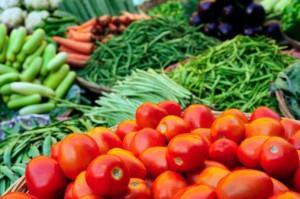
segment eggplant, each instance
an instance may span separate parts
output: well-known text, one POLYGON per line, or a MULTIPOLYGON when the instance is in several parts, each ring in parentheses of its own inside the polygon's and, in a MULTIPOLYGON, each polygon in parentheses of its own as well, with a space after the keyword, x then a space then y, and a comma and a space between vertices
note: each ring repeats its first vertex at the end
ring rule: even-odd
POLYGON ((247 36, 255 36, 259 35, 263 33, 263 28, 261 26, 253 27, 246 26, 243 31, 243 34, 247 36))
POLYGON ((221 7, 215 2, 217 1, 211 0, 205 0, 201 2, 198 7, 198 13, 200 17, 205 23, 208 22, 216 21, 219 16, 220 11, 221 7))
POLYGON ((234 36, 238 34, 237 33, 235 26, 231 24, 224 22, 223 22, 219 24, 218 29, 218 37, 223 40, 230 39, 234 37, 234 36))
POLYGON ((210 36, 217 36, 218 30, 218 23, 216 22, 211 22, 206 24, 205 25, 203 31, 204 33, 210 36))
POLYGON ((222 12, 222 21, 233 23, 235 23, 237 24, 242 22, 243 17, 243 13, 241 8, 237 5, 231 4, 227 4, 229 5, 224 6, 222 12))
POLYGON ((248 5, 254 2, 252 1, 254 0, 239 0, 238 2, 243 5, 248 5))
POLYGON ((253 26, 257 26, 261 25, 264 21, 266 17, 266 13, 263 7, 259 4, 255 3, 250 3, 252 4, 247 5, 245 11, 245 15, 246 23, 249 25, 253 26))
POLYGON ((280 26, 279 22, 275 21, 269 21, 264 24, 264 32, 266 35, 267 36, 277 40, 281 40, 283 37, 280 27, 280 26))
POLYGON ((200 17, 197 13, 195 13, 191 16, 190 20, 190 24, 194 26, 198 26, 202 24, 203 23, 200 17))

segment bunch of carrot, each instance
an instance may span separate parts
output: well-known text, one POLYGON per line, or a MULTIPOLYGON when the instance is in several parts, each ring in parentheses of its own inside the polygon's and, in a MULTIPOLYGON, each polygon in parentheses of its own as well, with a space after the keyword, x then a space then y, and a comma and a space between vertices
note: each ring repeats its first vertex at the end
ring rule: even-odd
POLYGON ((93 18, 86 22, 78 26, 72 26, 67 28, 66 38, 58 37, 56 36, 52 39, 60 45, 59 50, 61 52, 66 52, 68 55, 68 64, 74 67, 80 68, 85 66, 87 61, 89 60, 90 56, 95 48, 95 43, 98 41, 105 43, 114 35, 120 34, 133 22, 137 20, 148 19, 149 17, 143 14, 133 14, 125 12, 120 16, 110 16, 106 15, 98 18, 93 18))

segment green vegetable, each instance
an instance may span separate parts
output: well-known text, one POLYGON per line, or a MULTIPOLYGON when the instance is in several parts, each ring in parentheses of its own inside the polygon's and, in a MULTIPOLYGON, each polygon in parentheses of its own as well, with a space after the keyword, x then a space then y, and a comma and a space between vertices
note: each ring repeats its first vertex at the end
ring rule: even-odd
POLYGON ((281 48, 276 45, 274 41, 263 37, 253 38, 242 36, 237 36, 236 38, 227 41, 219 45, 208 50, 204 53, 193 59, 186 64, 176 69, 170 74, 171 78, 189 90, 199 98, 203 103, 212 107, 216 110, 224 110, 230 108, 237 108, 243 111, 248 112, 252 111, 255 107, 262 106, 268 106, 272 108, 276 108, 276 99, 269 97, 269 89, 270 85, 280 71, 290 64, 294 62, 294 58, 288 56, 281 53, 281 48))
POLYGON ((10 72, 12 73, 8 73, 0 75, 0 87, 6 84, 19 80, 19 74, 14 72, 10 72))
POLYGON ((112 86, 117 80, 121 80, 128 75, 130 75, 132 70, 139 69, 146 69, 151 68, 160 70, 170 65, 186 59, 202 52, 208 48, 216 45, 218 41, 201 33, 198 29, 184 22, 168 18, 152 18, 154 19, 138 21, 130 25, 120 37, 114 37, 105 44, 101 44, 96 50, 89 61, 87 67, 78 72, 79 76, 89 81, 108 86, 112 86))
POLYGON ((41 101, 41 96, 37 94, 33 94, 33 95, 26 96, 15 98, 17 99, 12 99, 8 102, 7 107, 8 105, 8 108, 12 109, 16 109, 26 106, 40 103, 41 101))
POLYGON ((16 29, 16 35, 14 39, 11 44, 11 49, 12 53, 16 54, 15 55, 19 53, 25 41, 26 37, 26 29, 23 27, 19 27, 21 28, 16 29))
POLYGON ((42 65, 42 58, 40 57, 36 57, 29 66, 29 67, 25 69, 21 75, 21 80, 25 82, 31 82, 36 78, 40 71, 40 69, 42 65))
POLYGON ((76 73, 74 72, 69 72, 68 74, 63 80, 60 84, 55 91, 55 95, 56 97, 61 99, 62 98, 63 98, 73 83, 76 77, 76 73))
POLYGON ((17 70, 14 69, 8 66, 1 64, 0 65, 0 74, 3 74, 12 72, 17 73, 17 70))
POLYGON ((36 29, 38 30, 35 30, 31 37, 26 41, 22 49, 22 51, 26 53, 28 55, 32 53, 40 46, 42 42, 45 38, 45 34, 44 30, 40 29, 36 29))
POLYGON ((7 29, 5 25, 4 24, 0 24, 0 52, 2 51, 5 43, 5 40, 7 36, 7 29))
POLYGON ((14 61, 16 57, 15 53, 13 52, 13 48, 15 44, 16 39, 17 41, 18 33, 18 29, 13 29, 13 30, 10 35, 9 37, 8 46, 6 53, 6 60, 9 61, 14 61))
MULTIPOLYGON (((21 82, 15 82, 8 85, 13 92, 24 95, 39 94, 44 97, 53 97, 54 95, 54 91, 51 89, 41 85, 31 83, 21 82)), ((4 91, 8 90, 9 89, 5 88, 4 91)), ((2 86, 1 90, 3 88, 2 86)))
POLYGON ((50 60, 54 58, 56 54, 56 48, 54 44, 48 44, 46 48, 45 49, 43 56, 43 63, 41 71, 41 75, 44 76, 48 73, 47 67, 47 63, 48 64, 50 60))
POLYGON ((287 6, 284 10, 282 17, 281 23, 283 31, 289 36, 297 40, 300 40, 300 36, 299 32, 300 28, 300 1, 296 0, 295 0, 287 6))
POLYGON ((60 69, 55 72, 49 74, 47 78, 45 80, 43 84, 44 85, 52 89, 56 89, 59 85, 64 79, 67 75, 69 73, 70 69, 69 65, 65 64, 60 68, 60 69))
POLYGON ((5 38, 5 39, 2 50, 0 52, 0 63, 2 63, 6 61, 6 54, 8 47, 9 39, 7 35, 5 38))
POLYGON ((13 93, 13 91, 10 84, 7 84, 3 86, 0 88, 0 93, 3 95, 9 95, 13 93))
POLYGON ((181 1, 177 0, 173 0, 175 1, 168 1, 164 3, 162 3, 157 6, 156 6, 149 11, 148 14, 151 16, 158 16, 167 17, 171 17, 177 20, 187 20, 187 19, 184 14, 184 9, 181 1))
POLYGON ((58 53, 55 57, 50 60, 46 66, 47 70, 53 72, 53 71, 57 71, 67 60, 67 53, 63 52, 59 53, 58 53))
POLYGON ((38 114, 44 113, 48 113, 54 109, 55 108, 55 104, 50 102, 48 103, 32 105, 27 106, 19 110, 19 114, 21 115, 38 114))
POLYGON ((24 63, 23 64, 23 68, 26 68, 24 69, 28 68, 31 64, 36 58, 41 56, 45 49, 47 45, 48 44, 44 41, 43 41, 39 48, 36 49, 34 53, 27 57, 24 63))

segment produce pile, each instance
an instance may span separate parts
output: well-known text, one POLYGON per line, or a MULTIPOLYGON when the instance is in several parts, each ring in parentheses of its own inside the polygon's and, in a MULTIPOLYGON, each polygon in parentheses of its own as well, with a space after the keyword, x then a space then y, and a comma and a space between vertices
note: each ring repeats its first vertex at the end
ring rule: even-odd
POLYGON ((150 10, 148 12, 149 15, 152 16, 171 17, 179 21, 180 20, 186 20, 186 17, 184 11, 184 7, 181 1, 179 0, 171 0, 154 7, 150 10))
POLYGON ((91 198, 102 199, 106 198, 181 199, 199 198, 222 199, 267 199, 300 198, 300 194, 296 192, 300 190, 299 146, 300 130, 300 123, 294 120, 282 118, 274 111, 266 107, 259 107, 247 118, 239 109, 229 109, 216 117, 208 107, 198 104, 191 105, 182 111, 178 103, 170 101, 165 101, 158 104, 150 103, 144 103, 137 108, 135 120, 127 120, 120 123, 115 130, 99 127, 93 128, 85 133, 73 133, 68 135, 61 141, 52 146, 49 157, 44 155, 33 158, 26 166, 25 177, 28 194, 16 192, 9 193, 1 198, 6 199, 18 198, 31 199, 38 198, 55 199, 91 198), (45 174, 41 175, 41 168, 45 174))
POLYGON ((47 113, 55 108, 55 103, 54 98, 59 99, 63 99, 74 81, 76 76, 75 72, 71 72, 68 65, 64 63, 67 61, 67 55, 64 53, 60 53, 56 54, 56 47, 52 44, 48 44, 45 38, 45 33, 42 29, 38 29, 31 35, 27 35, 25 28, 21 27, 13 30, 8 37, 5 25, 0 25, 0 90, 1 96, 9 109, 19 110, 20 115, 47 113))
POLYGON ((128 27, 122 35, 113 38, 106 43, 101 45, 96 49, 88 63, 87 67, 79 71, 78 75, 87 80, 102 85, 111 86, 118 80, 122 79, 128 75, 130 75, 132 70, 152 68, 155 69, 162 69, 172 64, 183 60, 198 54, 218 43, 218 41, 212 38, 206 36, 201 33, 195 28, 190 26, 184 22, 175 20, 170 18, 154 18, 151 20, 144 20, 135 22, 128 27))
POLYGON ((289 36, 299 41, 300 39, 300 35, 298 31, 300 27, 300 2, 298 1, 292 1, 285 9, 282 15, 282 28, 285 33, 289 36))
POLYGON ((276 78, 278 73, 282 71, 287 66, 295 61, 295 59, 287 55, 281 53, 281 48, 274 43, 274 41, 263 37, 253 38, 245 36, 238 36, 233 39, 226 41, 221 44, 210 49, 173 71, 170 75, 172 79, 189 90, 204 103, 212 107, 216 110, 223 110, 227 108, 238 108, 246 112, 252 111, 255 107, 263 105, 276 108, 275 99, 269 97, 269 89, 271 84, 276 78))

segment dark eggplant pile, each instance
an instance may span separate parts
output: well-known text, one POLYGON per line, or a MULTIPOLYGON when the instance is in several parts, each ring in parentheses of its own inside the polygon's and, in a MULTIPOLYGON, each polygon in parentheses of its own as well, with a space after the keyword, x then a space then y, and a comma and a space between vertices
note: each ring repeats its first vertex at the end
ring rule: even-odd
POLYGON ((202 0, 199 4, 196 12, 191 16, 190 23, 195 26, 200 26, 201 30, 208 35, 212 36, 217 37, 222 40, 230 39, 239 34, 250 36, 254 36, 264 34, 275 39, 280 40, 282 37, 280 30, 279 23, 275 22, 265 22, 266 17, 266 13, 262 5, 256 3, 252 0, 202 0))

